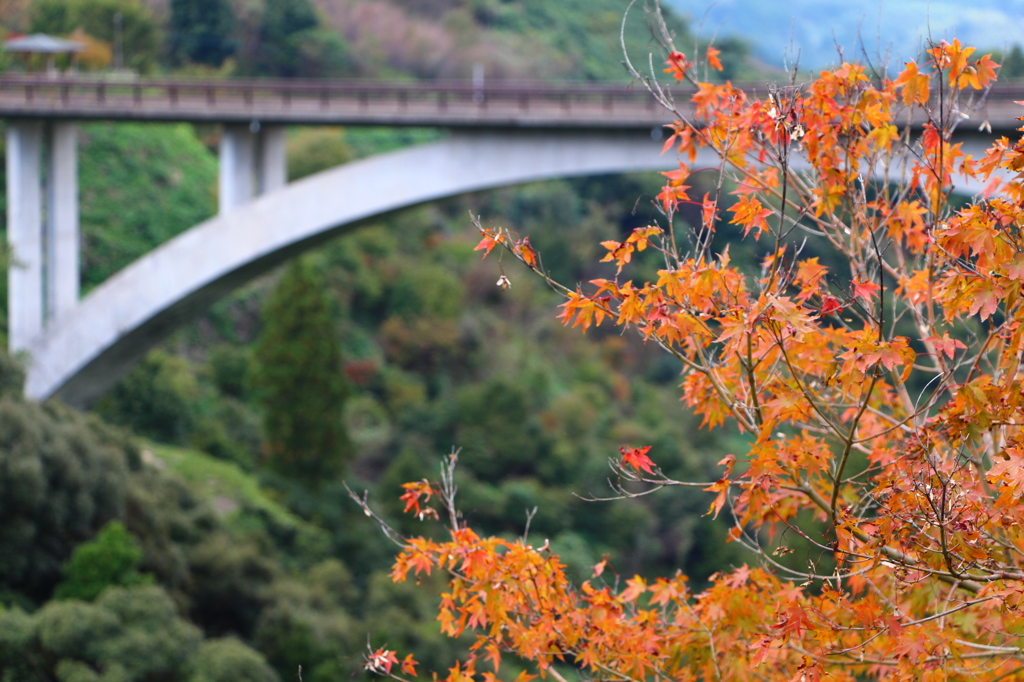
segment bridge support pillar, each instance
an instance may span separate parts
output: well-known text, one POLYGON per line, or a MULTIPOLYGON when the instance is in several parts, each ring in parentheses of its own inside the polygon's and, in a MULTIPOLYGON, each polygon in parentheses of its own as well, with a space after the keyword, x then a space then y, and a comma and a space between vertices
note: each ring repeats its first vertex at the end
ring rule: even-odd
POLYGON ((252 198, 254 185, 255 136, 247 125, 229 125, 225 124, 222 133, 219 152, 219 213, 224 214, 241 206, 252 198))
POLYGON ((43 331, 47 324, 65 314, 77 304, 79 285, 79 236, 76 129, 73 123, 62 122, 47 124, 37 121, 9 121, 7 129, 7 160, 8 240, 11 260, 8 271, 9 303, 9 348, 13 353, 28 348, 32 339, 43 331))
POLYGON ((26 349, 31 339, 42 331, 44 295, 43 288, 43 241, 42 222, 41 161, 44 125, 39 121, 8 121, 6 148, 8 245, 10 262, 8 270, 9 332, 9 347, 12 353, 26 349))
POLYGON ((257 196, 284 186, 287 181, 286 153, 284 128, 280 126, 270 126, 226 124, 223 128, 220 146, 219 213, 223 214, 239 207, 257 196))
POLYGON ((258 139, 257 194, 262 195, 284 187, 287 183, 287 158, 285 132, 285 126, 263 126, 258 139))
POLYGON ((47 130, 47 177, 46 266, 46 309, 48 322, 59 319, 69 313, 78 304, 80 273, 80 252, 77 157, 77 129, 73 123, 53 123, 47 130))

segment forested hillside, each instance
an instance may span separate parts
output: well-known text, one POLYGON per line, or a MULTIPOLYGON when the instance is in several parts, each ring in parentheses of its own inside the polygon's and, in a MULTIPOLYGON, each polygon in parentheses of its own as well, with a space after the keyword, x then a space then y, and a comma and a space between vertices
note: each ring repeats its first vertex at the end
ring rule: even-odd
MULTIPOLYGON (((682 566, 697 582, 741 559, 721 524, 703 515, 709 502, 699 495, 600 503, 585 498, 608 496, 608 460, 624 446, 651 444, 665 470, 678 478, 714 479, 713 464, 741 440, 710 436, 679 407, 678 365, 632 336, 606 331, 584 337, 555 320, 557 298, 512 263, 481 262, 469 213, 529 236, 559 279, 583 281, 614 272, 614 266, 598 265, 600 245, 652 220, 661 177, 639 176, 557 181, 438 202, 380 219, 235 292, 151 353, 84 416, 57 404, 33 405, 20 400, 18 365, 4 357, 0 384, 0 680, 286 680, 327 681, 362 675, 367 644, 411 651, 427 669, 446 667, 464 644, 440 636, 428 592, 390 582, 392 547, 344 490, 368 490, 379 511, 403 533, 431 529, 401 514, 401 483, 435 475, 443 455, 460 448, 459 493, 465 513, 488 532, 548 540, 576 576, 585 576, 605 554, 620 573, 663 574, 682 566), (507 290, 494 285, 501 273, 512 283, 507 290)), ((109 17, 122 13, 126 65, 142 72, 214 76, 468 77, 479 63, 488 78, 625 80, 618 44, 624 3, 617 0, 321 0, 214 1, 39 0, 7 4, 0 20, 7 28, 70 34, 82 29, 101 47, 114 45, 109 17)), ((146 251, 215 212, 217 129, 205 126, 87 123, 80 128, 83 289, 88 290, 146 251)), ((444 131, 319 128, 289 131, 289 173, 292 180, 352 159, 442 136, 444 131)), ((751 73, 740 41, 719 41, 729 78, 751 73)), ((631 49, 642 55, 653 47, 641 12, 634 10, 626 35, 631 49)), ((680 47, 695 42, 683 17, 669 16, 680 47)), ((93 67, 106 68, 101 49, 93 67)))

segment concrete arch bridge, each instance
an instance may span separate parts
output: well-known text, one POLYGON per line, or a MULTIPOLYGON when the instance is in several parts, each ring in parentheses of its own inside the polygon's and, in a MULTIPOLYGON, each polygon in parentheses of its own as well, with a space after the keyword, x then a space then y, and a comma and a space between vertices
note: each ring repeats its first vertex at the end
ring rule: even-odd
MULTIPOLYGON (((653 138, 667 118, 644 91, 616 86, 562 86, 519 84, 491 87, 458 83, 404 86, 378 83, 145 81, 113 83, 104 81, 0 78, 0 116, 7 118, 8 235, 15 265, 9 271, 10 350, 29 355, 26 396, 38 400, 56 396, 75 406, 86 406, 102 394, 153 345, 234 288, 288 259, 378 215, 457 194, 553 178, 669 169, 677 163, 653 138), (83 119, 212 121, 224 124, 220 152, 220 214, 195 226, 132 263, 81 299, 78 290, 79 273, 76 139, 74 121, 83 119), (287 185, 284 125, 315 124, 438 126, 451 130, 444 140, 352 162, 287 185)), ((716 161, 698 158, 698 166, 716 161)))

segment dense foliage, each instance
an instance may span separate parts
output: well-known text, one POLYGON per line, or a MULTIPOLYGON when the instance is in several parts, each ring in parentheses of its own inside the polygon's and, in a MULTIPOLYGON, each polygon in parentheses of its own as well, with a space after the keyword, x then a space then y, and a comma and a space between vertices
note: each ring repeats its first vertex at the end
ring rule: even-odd
POLYGON ((196 138, 190 127, 184 124, 170 125, 93 123, 82 125, 80 135, 80 167, 81 225, 83 245, 83 286, 88 289, 169 238, 213 215, 216 204, 216 159, 196 138))
MULTIPOLYGON (((556 3, 533 0, 265 0, 243 3, 211 0, 3 0, 12 6, 0 16, 0 22, 6 28, 74 36, 90 48, 75 61, 80 69, 108 68, 120 49, 126 67, 150 74, 157 68, 204 76, 242 75, 246 76, 468 78, 478 65, 489 79, 532 78, 550 80, 578 79, 626 81, 618 36, 625 3, 620 0, 567 0, 556 3), (114 16, 121 13, 121 29, 115 28, 114 16)), ((746 44, 735 38, 722 41, 724 78, 747 79, 760 75, 746 44)), ((639 14, 626 23, 625 36, 630 49, 644 55, 652 42, 645 22, 639 14)), ((692 42, 686 19, 672 14, 667 20, 680 41, 692 42)), ((4 66, 43 68, 43 63, 14 60, 4 66)))

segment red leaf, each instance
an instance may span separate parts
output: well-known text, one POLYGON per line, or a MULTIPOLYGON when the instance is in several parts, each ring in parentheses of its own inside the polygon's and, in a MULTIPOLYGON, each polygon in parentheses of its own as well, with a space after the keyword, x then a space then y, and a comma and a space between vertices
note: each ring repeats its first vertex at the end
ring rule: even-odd
POLYGON ((854 296, 860 298, 869 303, 881 289, 881 287, 872 281, 867 281, 853 280, 853 290, 854 296))
POLYGON ((836 298, 830 295, 826 294, 822 296, 822 304, 820 309, 820 313, 822 316, 834 313, 843 309, 844 305, 836 298))
POLYGON ((944 354, 951 359, 954 357, 956 349, 966 349, 966 346, 959 340, 950 338, 947 331, 942 338, 932 337, 923 340, 932 343, 935 348, 939 353, 944 354))
POLYGON ((619 449, 622 456, 622 464, 627 465, 637 471, 642 470, 653 475, 654 462, 646 456, 652 447, 650 446, 639 448, 631 448, 624 446, 619 449))

